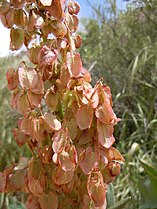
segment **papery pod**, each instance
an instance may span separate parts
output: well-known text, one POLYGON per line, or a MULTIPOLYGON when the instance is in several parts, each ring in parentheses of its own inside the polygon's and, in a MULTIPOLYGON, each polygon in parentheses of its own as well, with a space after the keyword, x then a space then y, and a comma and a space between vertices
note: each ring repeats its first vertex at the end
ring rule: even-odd
POLYGON ((79 22, 78 17, 74 14, 70 15, 72 14, 67 14, 66 17, 66 21, 69 28, 72 33, 76 32, 76 31, 78 28, 79 22))
POLYGON ((56 81, 57 83, 58 88, 61 90, 66 89, 67 86, 69 89, 70 77, 70 73, 68 69, 64 67, 61 68, 60 77, 61 78, 56 81))
POLYGON ((37 16, 34 10, 31 10, 31 12, 29 14, 28 22, 27 29, 29 32, 33 32, 35 27, 36 21, 37 16))
POLYGON ((75 2, 69 1, 68 6, 68 12, 71 14, 76 14, 77 15, 78 14, 80 10, 80 6, 78 2, 74 1, 75 2))
POLYGON ((53 0, 50 6, 47 7, 47 9, 51 16, 55 17, 53 18, 62 19, 64 15, 64 14, 62 9, 61 0, 53 0))
POLYGON ((59 21, 55 22, 55 21, 51 23, 51 26, 53 30, 52 31, 53 34, 57 37, 61 37, 61 38, 65 36, 67 33, 67 29, 64 23, 65 22, 57 22, 59 21))
POLYGON ((28 124, 28 128, 30 136, 33 142, 35 142, 37 137, 37 118, 33 116, 30 116, 29 119, 28 124))
POLYGON ((50 164, 52 163, 53 151, 51 147, 47 145, 46 145, 43 151, 42 155, 42 159, 43 163, 50 164))
POLYGON ((88 145, 86 144, 91 143, 94 137, 94 128, 89 128, 91 129, 87 129, 82 132, 81 133, 78 137, 78 140, 79 138, 78 144, 82 146, 83 145, 88 145))
POLYGON ((89 147, 81 153, 79 159, 79 164, 81 168, 85 175, 87 175, 91 172, 93 167, 94 167, 94 165, 98 163, 99 159, 99 156, 97 152, 92 149, 92 147, 89 147), (90 159, 89 157, 90 155, 90 159))
POLYGON ((38 82, 38 76, 36 70, 32 68, 27 68, 25 64, 26 63, 21 63, 18 68, 18 74, 20 83, 22 88, 25 89, 32 89, 36 87, 38 82))
POLYGON ((8 166, 4 171, 5 172, 3 172, 6 179, 5 190, 4 192, 13 192, 13 190, 10 186, 10 183, 9 178, 14 172, 14 165, 10 165, 12 166, 8 166))
POLYGON ((117 162, 111 162, 111 164, 110 162, 108 166, 112 176, 116 176, 120 174, 121 168, 120 164, 117 162))
POLYGON ((83 200, 81 209, 106 209, 106 200, 104 204, 104 205, 100 207, 96 207, 94 204, 94 203, 86 193, 83 198, 83 200))
POLYGON ((92 202, 89 196, 90 195, 85 194, 83 197, 82 205, 81 209, 91 209, 91 206, 92 202))
POLYGON ((14 22, 14 15, 15 11, 14 8, 9 8, 9 10, 4 14, 5 20, 5 25, 3 21, 3 23, 5 27, 10 28, 13 26, 14 22))
POLYGON ((13 132, 14 138, 16 142, 19 146, 22 146, 27 143, 27 140, 31 137, 29 135, 22 132, 15 128, 14 130, 13 128, 13 132))
POLYGON ((43 46, 40 51, 38 57, 39 62, 41 66, 52 65, 53 61, 56 60, 57 56, 57 50, 51 49, 49 47, 45 46, 43 46))
POLYGON ((81 55, 77 53, 73 54, 72 55, 69 51, 69 53, 67 53, 67 65, 69 72, 72 77, 77 78, 81 76, 82 76, 83 69, 82 66, 82 62, 80 56, 81 55))
POLYGON ((105 102, 106 98, 110 101, 110 103, 111 107, 112 105, 112 97, 110 87, 104 84, 102 86, 101 84, 101 89, 102 97, 104 100, 105 102))
POLYGON ((9 175, 9 185, 12 191, 20 191, 25 189, 27 181, 27 171, 25 170, 17 170, 19 171, 15 171, 13 174, 9 175))
POLYGON ((112 175, 108 166, 106 166, 103 170, 102 175, 103 173, 104 182, 107 184, 111 183, 115 180, 115 176, 112 175))
POLYGON ((22 8, 25 2, 25 0, 10 0, 11 5, 15 6, 13 7, 17 9, 18 9, 22 8))
POLYGON ((1 0, 0 9, 0 17, 1 15, 2 14, 6 12, 8 11, 6 10, 8 10, 10 6, 9 2, 5 0, 1 0))
POLYGON ((44 189, 42 186, 40 181, 40 177, 39 179, 35 179, 35 178, 29 175, 28 182, 28 187, 31 193, 36 197, 40 197, 44 190, 45 186, 44 184, 44 189))
POLYGON ((37 121, 37 132, 36 139, 38 142, 39 147, 42 147, 42 145, 46 135, 48 134, 45 133, 45 129, 43 128, 44 126, 44 121, 42 117, 39 117, 37 121))
POLYGON ((10 43, 10 49, 13 50, 17 50, 21 48, 24 42, 24 31, 22 29, 18 28, 14 29, 16 28, 11 28, 10 35, 11 42, 10 43))
POLYGON ((113 161, 118 162, 122 164, 123 164, 125 160, 124 159, 120 152, 115 148, 113 147, 111 147, 108 149, 103 148, 102 150, 105 156, 108 158, 109 162, 113 161))
POLYGON ((103 105, 98 107, 95 112, 96 117, 103 123, 107 125, 108 124, 115 123, 113 122, 117 119, 115 113, 114 113, 112 108, 109 102, 109 100, 106 100, 103 104, 103 105))
POLYGON ((75 165, 70 158, 69 153, 64 151, 64 149, 59 155, 59 163, 61 167, 64 171, 69 171, 75 168, 75 165))
POLYGON ((4 173, 0 172, 0 192, 5 192, 6 182, 6 175, 5 177, 4 173))
POLYGON ((97 108, 99 104, 100 100, 99 98, 99 94, 97 90, 97 87, 95 87, 90 99, 91 105, 93 109, 97 108))
POLYGON ((58 163, 63 170, 66 171, 74 170, 76 165, 77 165, 78 161, 77 156, 77 152, 75 146, 67 146, 65 149, 58 153, 58 163))
POLYGON ((27 20, 28 22, 26 13, 23 9, 19 9, 15 11, 14 18, 14 24, 15 24, 19 27, 25 28, 27 25, 27 20))
MULTIPOLYGON (((87 183, 87 187, 88 193, 91 199, 94 203, 95 207, 101 207, 105 205, 106 203, 106 199, 107 185, 104 184, 103 177, 101 173, 99 172, 101 171, 95 171, 97 172, 93 172, 89 175, 87 183)), ((105 206, 104 208, 106 208, 105 206)))
POLYGON ((27 113, 30 109, 30 104, 28 99, 28 95, 26 94, 22 94, 18 99, 17 103, 17 107, 18 111, 24 115, 27 115, 27 113))
POLYGON ((65 148, 68 138, 68 132, 63 130, 62 128, 60 131, 56 132, 55 133, 52 138, 52 147, 54 152, 57 153, 61 150, 65 148))
POLYGON ((93 118, 93 113, 94 113, 92 108, 90 106, 86 105, 83 105, 78 109, 76 117, 76 122, 80 129, 81 130, 83 130, 91 127, 92 122, 93 118))
POLYGON ((28 50, 28 47, 32 40, 35 39, 35 35, 34 34, 30 32, 28 34, 28 31, 24 31, 24 44, 28 50))
POLYGON ((0 17, 1 22, 5 28, 6 26, 7 28, 7 23, 5 15, 7 14, 5 13, 3 14, 1 14, 0 17))
POLYGON ((20 98, 21 94, 21 92, 19 88, 17 88, 13 91, 11 99, 11 104, 12 108, 13 108, 17 109, 18 105, 18 99, 20 98))
POLYGON ((37 73, 37 85, 36 86, 32 86, 30 89, 32 90, 30 91, 36 94, 43 94, 44 92, 44 84, 42 76, 40 73, 37 73))
MULTIPOLYGON (((59 205, 59 208, 57 209, 71 209, 71 208, 73 205, 73 199, 67 196, 67 197, 62 200, 59 205)), ((75 208, 76 208, 76 207, 75 206, 75 208)))
POLYGON ((29 90, 28 91, 28 98, 30 105, 31 109, 36 108, 34 107, 39 107, 41 103, 42 98, 42 94, 36 94, 33 92, 29 90))
POLYGON ((38 179, 40 175, 40 172, 42 168, 42 163, 40 158, 32 158, 29 163, 29 175, 30 175, 36 179, 38 179))
POLYGON ((82 39, 80 35, 77 35, 74 39, 75 46, 76 48, 80 48, 80 47, 82 43, 82 39))
POLYGON ((57 40, 57 48, 61 49, 60 50, 60 51, 64 50, 67 46, 67 40, 63 39, 60 37, 58 37, 57 40))
POLYGON ((74 170, 72 169, 69 171, 64 171, 61 167, 57 167, 53 174, 53 179, 55 183, 55 184, 60 185, 69 183, 72 179, 74 175, 74 170))
POLYGON ((29 194, 27 200, 25 204, 27 208, 28 209, 42 209, 40 206, 38 198, 33 195, 34 194, 29 194))
POLYGON ((56 91, 54 87, 51 87, 51 89, 48 89, 45 95, 45 101, 47 105, 52 111, 56 111, 57 109, 58 104, 59 100, 59 95, 58 91, 56 91))
POLYGON ((102 123, 98 120, 97 121, 97 126, 98 136, 98 140, 101 145, 106 148, 110 148, 115 141, 114 137, 113 136, 113 127, 112 123, 111 125, 106 125, 102 123))
POLYGON ((8 82, 8 86, 9 90, 13 90, 16 89, 19 83, 19 81, 17 71, 16 72, 13 68, 9 68, 7 71, 6 76, 8 82))
POLYGON ((67 109, 66 113, 65 113, 63 121, 62 126, 63 127, 68 129, 69 136, 72 140, 76 138, 78 130, 77 123, 76 125, 76 120, 73 113, 70 109, 67 109))
POLYGON ((28 134, 29 136, 30 132, 30 131, 28 127, 29 121, 29 117, 23 117, 20 124, 19 123, 18 127, 22 133, 23 131, 24 134, 28 134))
POLYGON ((40 46, 33 46, 35 47, 31 47, 29 50, 29 57, 30 61, 34 64, 38 64, 39 62, 39 58, 38 57, 40 50, 40 46))
POLYGON ((57 195, 50 191, 50 192, 46 194, 47 193, 42 193, 40 197, 39 198, 39 202, 42 209, 50 209, 50 207, 53 209, 57 209, 58 207, 58 199, 57 195))
POLYGON ((61 129, 61 123, 60 122, 53 114, 49 113, 45 113, 44 117, 43 118, 45 123, 45 127, 47 131, 51 133, 53 131, 57 131, 61 129))

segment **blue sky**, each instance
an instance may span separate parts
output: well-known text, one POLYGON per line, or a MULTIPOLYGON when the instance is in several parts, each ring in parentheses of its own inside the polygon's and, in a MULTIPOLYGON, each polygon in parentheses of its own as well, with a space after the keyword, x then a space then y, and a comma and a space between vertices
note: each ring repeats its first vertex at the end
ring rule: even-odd
MULTIPOLYGON (((81 10, 79 16, 80 17, 88 17, 92 16, 93 12, 91 8, 88 4, 87 0, 77 0, 77 1, 80 5, 81 6, 81 10)), ((117 6, 119 10, 124 10, 126 7, 126 2, 122 0, 116 0, 117 6)), ((98 4, 103 2, 106 0, 88 0, 94 5, 98 5, 98 4)))
MULTIPOLYGON (((9 40, 10 42, 9 30, 3 27, 3 26, 0 22, 0 56, 4 56, 8 54, 9 50, 9 40)), ((90 6, 88 5, 87 0, 75 0, 78 1, 81 7, 81 10, 79 14, 79 18, 86 17, 91 17, 93 14, 93 12, 90 6)), ((126 7, 126 3, 122 0, 116 0, 118 9, 120 10, 124 10, 126 7)), ((106 0, 89 0, 92 4, 96 5, 100 3, 100 2, 104 2, 106 0)))

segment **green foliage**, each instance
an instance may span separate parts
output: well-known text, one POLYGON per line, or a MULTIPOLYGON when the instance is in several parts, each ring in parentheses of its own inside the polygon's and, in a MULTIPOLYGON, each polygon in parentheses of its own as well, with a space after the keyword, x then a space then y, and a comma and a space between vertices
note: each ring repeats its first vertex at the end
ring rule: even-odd
POLYGON ((145 170, 147 175, 146 174, 146 179, 141 178, 141 181, 139 183, 139 188, 141 193, 141 197, 142 203, 140 209, 157 208, 157 168, 144 162, 145 161, 140 161, 145 170), (141 182, 144 180, 144 183, 141 182))

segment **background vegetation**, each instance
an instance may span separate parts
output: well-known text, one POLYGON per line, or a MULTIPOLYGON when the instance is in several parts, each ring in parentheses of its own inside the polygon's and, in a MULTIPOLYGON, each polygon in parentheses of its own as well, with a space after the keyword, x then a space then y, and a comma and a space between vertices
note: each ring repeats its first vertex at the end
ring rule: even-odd
MULTIPOLYGON (((105 83, 111 87, 113 98, 114 109, 121 121, 116 127, 115 134, 117 141, 116 145, 120 152, 124 154, 126 161, 122 173, 114 184, 110 189, 110 196, 114 193, 114 198, 108 199, 110 208, 145 209, 157 208, 157 0, 145 0, 129 1, 128 6, 125 11, 121 12, 116 8, 115 0, 109 0, 100 5, 91 5, 97 18, 82 20, 84 29, 81 33, 83 39, 83 43, 80 52, 84 61, 84 66, 91 71, 93 78, 93 85, 97 79, 102 77, 105 83), (122 201, 118 206, 112 207, 113 202, 117 202, 122 201)), ((16 126, 15 122, 18 115, 10 108, 9 101, 10 96, 7 90, 5 78, 5 73, 8 67, 16 67, 23 54, 19 57, 0 58, 0 155, 0 169, 2 170, 9 164, 17 161, 23 152, 27 154, 27 150, 19 150, 12 138, 12 128, 16 126)), ((0 205, 5 199, 6 203, 6 208, 22 208, 11 195, 6 199, 1 195, 0 205)))

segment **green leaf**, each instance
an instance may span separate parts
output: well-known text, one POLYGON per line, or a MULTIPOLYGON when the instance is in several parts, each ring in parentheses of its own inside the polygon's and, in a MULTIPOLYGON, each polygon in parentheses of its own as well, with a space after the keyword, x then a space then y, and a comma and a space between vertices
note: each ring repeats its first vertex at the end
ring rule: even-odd
POLYGON ((141 160, 140 161, 146 171, 151 178, 151 176, 157 178, 157 169, 156 169, 151 166, 147 164, 145 163, 147 162, 145 162, 141 160))
POLYGON ((106 195, 107 201, 107 203, 108 207, 109 207, 115 204, 114 190, 113 185, 111 182, 108 187, 108 190, 106 195))
POLYGON ((157 170, 143 161, 140 161, 143 166, 145 170, 148 175, 148 177, 143 180, 143 178, 140 182, 138 186, 141 193, 141 205, 140 209, 144 209, 157 208, 157 170))
POLYGON ((126 206, 131 199, 131 197, 128 197, 128 198, 121 200, 113 205, 114 206, 112 206, 107 209, 126 209, 126 206))
POLYGON ((19 209, 25 209, 27 208, 23 205, 25 204, 20 203, 16 198, 9 198, 9 202, 8 209, 16 209, 14 208, 19 209))

